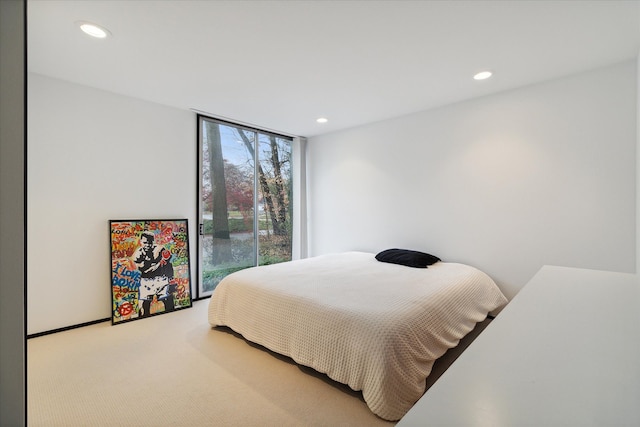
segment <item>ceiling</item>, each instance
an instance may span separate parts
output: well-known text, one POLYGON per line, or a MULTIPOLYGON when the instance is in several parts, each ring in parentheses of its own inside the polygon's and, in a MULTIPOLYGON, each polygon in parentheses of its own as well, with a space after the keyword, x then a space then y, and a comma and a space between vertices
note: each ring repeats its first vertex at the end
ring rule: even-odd
POLYGON ((27 0, 28 70, 41 74, 182 109, 192 109, 282 133, 309 137, 416 112, 636 58, 640 50, 640 1, 322 1, 265 1, 105 0, 66 1, 27 0), (101 40, 88 37, 75 24, 82 19, 105 26, 113 35, 101 40), (476 82, 471 76, 487 68, 495 73, 491 79, 476 82), (324 124, 315 123, 320 116, 330 120, 324 124))

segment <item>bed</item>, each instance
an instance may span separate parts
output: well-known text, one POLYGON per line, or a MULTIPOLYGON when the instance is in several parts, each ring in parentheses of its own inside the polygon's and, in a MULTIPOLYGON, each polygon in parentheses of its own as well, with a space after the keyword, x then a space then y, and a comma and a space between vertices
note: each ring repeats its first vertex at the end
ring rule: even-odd
POLYGON ((208 321, 213 326, 226 326, 253 342, 291 358, 299 364, 310 367, 362 393, 364 400, 373 413, 384 419, 394 421, 400 419, 424 393, 427 378, 435 361, 458 342, 491 312, 504 306, 508 301, 496 285, 486 274, 471 266, 456 263, 436 262, 424 269, 377 261, 375 254, 363 252, 347 252, 325 255, 278 264, 250 268, 233 273, 220 282, 213 293, 208 307, 208 321))

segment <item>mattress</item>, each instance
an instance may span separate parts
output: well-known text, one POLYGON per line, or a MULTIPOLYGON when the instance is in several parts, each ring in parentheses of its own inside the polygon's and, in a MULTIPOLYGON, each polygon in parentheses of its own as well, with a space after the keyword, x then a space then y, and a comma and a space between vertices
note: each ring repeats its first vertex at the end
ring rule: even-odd
POLYGON ((227 326, 251 341, 291 358, 299 364, 310 367, 357 391, 362 391, 363 398, 373 413, 386 420, 399 420, 424 393, 427 379, 435 360, 457 343, 491 312, 505 305, 508 301, 490 277, 476 268, 464 264, 438 262, 426 268, 414 268, 376 261, 374 254, 362 252, 346 252, 251 268, 236 272, 223 279, 212 294, 208 310, 208 321, 213 326, 227 326))

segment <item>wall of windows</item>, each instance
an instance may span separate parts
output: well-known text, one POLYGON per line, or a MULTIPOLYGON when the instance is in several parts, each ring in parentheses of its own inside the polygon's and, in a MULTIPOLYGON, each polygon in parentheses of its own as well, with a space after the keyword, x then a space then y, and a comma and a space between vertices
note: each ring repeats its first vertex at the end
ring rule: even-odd
POLYGON ((209 295, 227 274, 246 268, 292 260, 292 214, 293 210, 292 193, 292 138, 262 131, 198 115, 200 164, 199 231, 199 296, 209 295))

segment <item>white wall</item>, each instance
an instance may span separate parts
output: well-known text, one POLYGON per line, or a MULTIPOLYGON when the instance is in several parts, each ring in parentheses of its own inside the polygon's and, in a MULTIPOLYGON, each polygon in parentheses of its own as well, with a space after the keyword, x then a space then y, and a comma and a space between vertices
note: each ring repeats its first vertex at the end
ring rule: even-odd
MULTIPOLYGON (((312 138, 308 142, 309 255, 353 249, 375 252, 388 247, 406 247, 429 251, 448 261, 470 263, 488 272, 511 298, 544 263, 634 273, 636 266, 636 134, 640 98, 635 81, 640 77, 635 61, 333 134, 312 138)), ((30 73, 28 84, 28 334, 110 317, 109 219, 146 218, 189 218, 193 276, 195 269, 196 165, 196 124, 192 113, 65 82, 30 73), (167 169, 161 189, 149 189, 135 182, 146 170, 167 169)))
POLYGON ((194 282, 196 233, 196 119, 193 113, 77 85, 35 74, 28 74, 28 199, 27 305, 28 309, 27 333, 31 334, 110 317, 111 311, 109 219, 189 218, 193 290, 194 282))
POLYGON ((441 257, 444 261, 468 263, 486 271, 511 298, 545 264, 630 272, 635 272, 636 147, 636 61, 617 65, 374 124, 308 139, 309 229, 310 255, 347 250, 377 251, 394 246, 426 251, 441 257))

